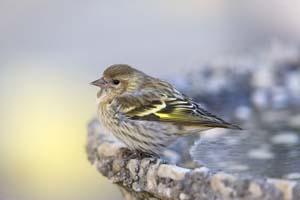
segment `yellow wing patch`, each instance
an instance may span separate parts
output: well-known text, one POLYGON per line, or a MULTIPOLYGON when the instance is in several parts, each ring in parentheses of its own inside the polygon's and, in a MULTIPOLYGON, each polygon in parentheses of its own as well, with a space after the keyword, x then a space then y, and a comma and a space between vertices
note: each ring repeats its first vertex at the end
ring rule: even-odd
POLYGON ((141 117, 149 115, 154 114, 159 111, 165 108, 166 108, 166 104, 165 102, 161 102, 161 104, 156 104, 152 105, 153 107, 146 109, 143 110, 143 111, 136 113, 136 117, 137 116, 141 117))

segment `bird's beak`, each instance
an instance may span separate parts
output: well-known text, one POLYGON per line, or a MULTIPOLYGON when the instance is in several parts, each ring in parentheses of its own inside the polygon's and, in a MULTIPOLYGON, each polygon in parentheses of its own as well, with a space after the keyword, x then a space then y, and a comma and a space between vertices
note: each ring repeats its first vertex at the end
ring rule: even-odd
POLYGON ((105 88, 107 86, 108 82, 104 80, 103 76, 102 78, 101 78, 90 83, 90 84, 101 88, 105 88))

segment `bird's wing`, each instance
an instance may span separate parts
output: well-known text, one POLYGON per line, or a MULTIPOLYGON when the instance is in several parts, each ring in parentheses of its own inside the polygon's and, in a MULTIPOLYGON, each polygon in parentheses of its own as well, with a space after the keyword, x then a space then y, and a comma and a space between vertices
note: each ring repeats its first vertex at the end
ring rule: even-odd
POLYGON ((179 92, 174 88, 168 88, 168 90, 159 90, 150 88, 152 90, 145 90, 135 94, 129 95, 124 96, 119 98, 120 111, 127 117, 133 120, 143 120, 154 121, 169 122, 178 124, 187 125, 210 127, 218 127, 236 129, 241 129, 234 125, 230 124, 210 113, 201 108, 198 104, 179 92))

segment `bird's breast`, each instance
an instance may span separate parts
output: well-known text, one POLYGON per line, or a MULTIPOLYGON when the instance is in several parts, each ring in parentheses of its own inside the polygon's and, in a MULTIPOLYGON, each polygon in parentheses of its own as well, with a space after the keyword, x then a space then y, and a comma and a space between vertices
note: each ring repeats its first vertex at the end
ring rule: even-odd
POLYGON ((105 126, 108 126, 112 124, 113 116, 114 111, 110 108, 109 104, 101 102, 100 101, 98 108, 98 115, 100 122, 101 123, 105 126))

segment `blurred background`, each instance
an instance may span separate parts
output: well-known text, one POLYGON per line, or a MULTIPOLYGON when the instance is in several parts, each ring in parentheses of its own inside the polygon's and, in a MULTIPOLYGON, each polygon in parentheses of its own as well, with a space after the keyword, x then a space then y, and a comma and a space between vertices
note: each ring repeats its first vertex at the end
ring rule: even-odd
MULTIPOLYGON (((0 90, 1 94, 0 117, 0 199, 12 200, 19 199, 120 199, 119 191, 104 178, 88 163, 85 152, 87 124, 96 114, 96 89, 87 84, 98 78, 106 66, 117 63, 128 63, 154 76, 169 80, 183 89, 189 87, 186 80, 189 73, 199 70, 208 63, 225 60, 234 61, 242 55, 253 55, 261 49, 270 49, 277 56, 296 56, 300 37, 300 1, 296 0, 254 0, 250 1, 224 0, 194 0, 182 1, 178 0, 120 1, 113 0, 109 1, 29 0, 0 0, 0 90), (290 46, 282 51, 278 51, 278 43, 290 46)), ((242 117, 249 112, 242 107, 242 117)), ((265 53, 258 58, 263 62, 265 53)), ((262 79, 268 79, 267 75, 262 75, 262 79)), ((262 99, 258 96, 258 102, 262 99)))

